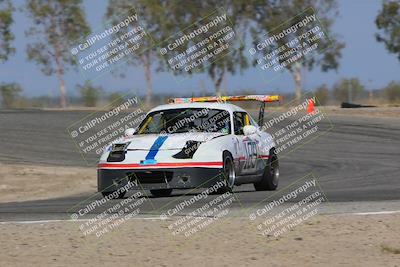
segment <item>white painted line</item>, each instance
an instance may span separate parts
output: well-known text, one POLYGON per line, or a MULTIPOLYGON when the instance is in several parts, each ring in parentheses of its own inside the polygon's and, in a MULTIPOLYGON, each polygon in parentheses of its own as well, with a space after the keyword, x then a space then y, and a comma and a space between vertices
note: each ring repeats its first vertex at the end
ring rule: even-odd
MULTIPOLYGON (((6 224, 35 224, 59 222, 83 222, 91 220, 89 219, 81 219, 75 220, 67 219, 65 220, 60 219, 56 220, 42 220, 28 221, 30 220, 22 221, 6 221, 0 222, 1 225, 6 224)), ((141 220, 166 220, 159 217, 132 217, 128 219, 130 220, 132 219, 141 220)))
MULTIPOLYGON (((0 222, 0 225, 9 224, 41 224, 45 223, 64 222, 81 222, 90 221, 90 219, 80 219, 76 220, 68 219, 63 220, 61 219, 57 219, 53 220, 37 220, 15 221, 6 221, 0 222)), ((347 213, 343 213, 323 214, 326 215, 354 215, 358 216, 367 215, 378 215, 393 214, 400 213, 400 210, 397 210, 393 211, 383 211, 369 212, 347 213)), ((140 220, 167 220, 169 219, 161 218, 158 216, 156 217, 133 217, 129 218, 129 220, 133 219, 140 220)))
POLYGON ((353 213, 345 213, 343 214, 358 215, 376 215, 389 214, 393 214, 400 213, 400 211, 378 211, 376 212, 369 212, 353 213))

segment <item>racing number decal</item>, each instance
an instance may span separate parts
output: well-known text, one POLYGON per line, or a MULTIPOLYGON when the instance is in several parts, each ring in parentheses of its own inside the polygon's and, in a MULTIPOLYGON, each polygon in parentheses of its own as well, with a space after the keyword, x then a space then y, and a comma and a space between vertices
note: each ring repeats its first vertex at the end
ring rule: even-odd
POLYGON ((252 141, 246 141, 244 142, 245 154, 245 160, 244 164, 243 169, 253 169, 256 167, 257 153, 257 147, 256 142, 252 141))

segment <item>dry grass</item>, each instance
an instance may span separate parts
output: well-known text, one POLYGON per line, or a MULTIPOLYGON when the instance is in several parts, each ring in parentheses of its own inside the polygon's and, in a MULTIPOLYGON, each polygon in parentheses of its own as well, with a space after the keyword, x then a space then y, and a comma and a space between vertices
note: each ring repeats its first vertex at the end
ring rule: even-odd
POLYGON ((385 252, 393 254, 400 254, 400 248, 396 248, 388 245, 381 245, 381 249, 384 253, 385 252))

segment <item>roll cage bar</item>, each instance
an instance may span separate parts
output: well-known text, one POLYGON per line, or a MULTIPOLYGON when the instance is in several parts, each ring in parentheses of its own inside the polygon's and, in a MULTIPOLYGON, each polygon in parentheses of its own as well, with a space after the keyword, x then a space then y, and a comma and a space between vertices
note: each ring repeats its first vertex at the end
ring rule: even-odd
POLYGON ((262 126, 264 122, 264 118, 265 104, 271 102, 279 102, 283 98, 278 95, 241 95, 237 96, 213 96, 203 97, 181 98, 171 98, 167 101, 170 103, 184 103, 207 102, 220 102, 222 103, 240 101, 255 101, 260 102, 260 106, 259 110, 258 121, 259 126, 262 126))

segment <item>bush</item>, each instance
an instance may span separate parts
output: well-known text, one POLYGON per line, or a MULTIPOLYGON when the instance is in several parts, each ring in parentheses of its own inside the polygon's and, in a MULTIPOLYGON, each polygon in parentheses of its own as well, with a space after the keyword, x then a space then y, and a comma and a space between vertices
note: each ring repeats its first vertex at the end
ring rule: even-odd
POLYGON ((365 90, 364 86, 361 84, 357 78, 353 78, 351 79, 343 79, 339 82, 334 85, 333 90, 333 94, 336 99, 337 100, 341 102, 348 102, 349 100, 349 91, 350 89, 351 97, 351 101, 353 101, 360 97, 365 90))
POLYGON ((112 108, 114 108, 120 105, 124 102, 124 96, 120 93, 116 92, 109 94, 108 100, 112 108))
POLYGON ((7 83, 2 83, 0 86, 0 92, 2 100, 2 107, 7 108, 11 108, 16 107, 16 102, 19 97, 20 92, 22 92, 21 86, 15 83, 11 83, 5 84, 7 83))
POLYGON ((79 85, 78 84, 77 88, 80 93, 85 106, 88 107, 95 107, 99 98, 100 94, 102 90, 100 87, 96 87, 92 86, 90 82, 88 81, 87 80, 83 86, 79 85))
POLYGON ((398 82, 394 82, 394 81, 390 83, 384 88, 384 95, 385 95, 389 102, 393 103, 397 102, 396 103, 400 102, 400 83, 398 82))
POLYGON ((318 87, 317 87, 314 93, 317 101, 316 100, 316 105, 326 105, 329 99, 329 91, 328 87, 324 84, 318 87))

